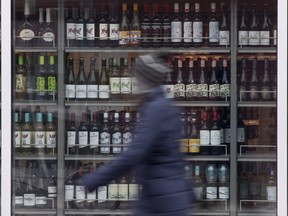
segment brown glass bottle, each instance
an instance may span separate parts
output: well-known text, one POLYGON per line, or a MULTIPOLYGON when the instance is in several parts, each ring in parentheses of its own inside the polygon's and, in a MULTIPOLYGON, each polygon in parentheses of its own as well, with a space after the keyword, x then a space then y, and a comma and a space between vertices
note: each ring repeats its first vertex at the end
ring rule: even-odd
POLYGON ((151 24, 151 35, 152 41, 151 39, 152 47, 160 47, 161 45, 161 41, 160 37, 162 36, 161 32, 162 26, 161 17, 159 13, 159 4, 154 4, 153 6, 154 16, 152 17, 151 24))

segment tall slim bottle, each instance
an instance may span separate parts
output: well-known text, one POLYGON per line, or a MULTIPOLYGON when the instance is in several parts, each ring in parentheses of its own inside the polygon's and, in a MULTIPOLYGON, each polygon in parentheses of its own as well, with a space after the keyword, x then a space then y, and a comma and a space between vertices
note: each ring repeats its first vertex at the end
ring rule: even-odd
POLYGON ((65 184, 64 188, 65 192, 65 203, 66 205, 66 201, 70 207, 74 205, 75 189, 75 183, 73 177, 73 167, 70 165, 68 169, 68 176, 66 176, 64 185, 65 184))
POLYGON ((181 43, 182 39, 182 21, 181 17, 179 13, 179 3, 174 3, 174 15, 172 19, 171 20, 171 43, 173 47, 179 47, 181 43))
POLYGON ((194 172, 195 170, 195 174, 193 179, 194 185, 193 189, 195 194, 196 200, 200 200, 203 199, 204 191, 203 185, 203 180, 201 176, 202 176, 201 173, 201 168, 199 164, 196 164, 195 167, 194 172))
POLYGON ((85 208, 86 196, 86 192, 85 187, 82 181, 83 173, 84 175, 83 170, 82 164, 80 161, 79 169, 78 178, 75 183, 75 194, 76 204, 79 209, 85 208))
POLYGON ((226 7, 224 2, 221 2, 221 15, 219 29, 219 44, 220 46, 224 46, 226 47, 230 45, 230 28, 228 20, 227 12, 226 11, 226 7))
POLYGON ((229 169, 227 165, 225 164, 220 164, 218 168, 218 195, 219 199, 225 199, 225 200, 229 199, 229 194, 230 196, 229 189, 229 169))
POLYGON ((65 22, 66 34, 66 42, 68 47, 75 45, 76 34, 75 27, 75 21, 73 17, 72 10, 72 8, 69 8, 68 11, 68 15, 65 22))
MULTIPOLYGON (((97 208, 100 209, 107 209, 107 204, 108 190, 107 185, 102 185, 97 188, 97 195, 98 201, 97 208)), ((103 164, 102 162, 101 164, 97 164, 96 166, 96 170, 100 168, 103 164)))
POLYGON ((15 111, 14 116, 14 144, 15 152, 16 154, 21 152, 22 148, 21 150, 21 125, 19 121, 19 112, 15 111))
MULTIPOLYGON (((197 126, 197 120, 196 113, 192 113, 191 124, 191 128, 188 143, 189 141, 189 146, 188 150, 189 154, 191 154, 195 155, 200 153, 200 137, 199 130, 197 126)), ((190 122, 189 123, 190 125, 190 122)))
POLYGON ((174 59, 176 65, 177 63, 177 68, 176 66, 177 72, 177 77, 176 82, 174 86, 174 89, 175 93, 174 98, 177 100, 184 100, 185 98, 185 85, 183 81, 182 72, 182 60, 177 58, 174 59))
POLYGON ((133 3, 133 14, 131 23, 129 37, 130 35, 130 40, 129 44, 132 46, 140 46, 141 42, 140 37, 141 39, 141 30, 140 21, 138 13, 138 5, 137 3, 133 3))
POLYGON ((122 5, 122 15, 119 27, 119 46, 122 47, 127 47, 129 44, 130 33, 129 26, 129 21, 127 15, 127 5, 128 4, 124 3, 122 5))
POLYGON ((88 147, 89 129, 87 123, 87 114, 88 113, 84 112, 82 113, 82 117, 79 128, 78 129, 78 141, 79 147, 78 145, 79 154, 84 155, 86 155, 88 152, 88 147))
POLYGON ((260 97, 261 95, 261 100, 271 100, 271 93, 269 92, 270 90, 271 82, 270 84, 269 74, 268 69, 269 71, 269 60, 270 59, 266 58, 264 60, 264 73, 261 84, 260 83, 261 92, 260 97))
MULTIPOLYGON (((94 209, 96 207, 97 203, 97 194, 95 189, 94 191, 90 192, 87 191, 87 203, 86 201, 87 205, 86 204, 87 208, 92 209, 94 209)), ((91 163, 93 162, 89 163, 89 172, 91 175, 94 171, 93 163, 91 163)))
POLYGON ((44 169, 43 165, 39 164, 40 165, 36 168, 39 170, 38 181, 37 189, 36 198, 36 208, 44 209, 47 208, 47 192, 44 177, 45 179, 44 173, 44 169))
POLYGON ((66 76, 65 91, 65 98, 69 100, 71 100, 75 99, 76 95, 76 83, 74 71, 73 64, 73 58, 69 58, 69 61, 68 72, 66 76))
POLYGON ((114 123, 111 130, 112 130, 111 132, 112 140, 111 138, 112 150, 112 154, 118 154, 122 153, 122 131, 119 122, 119 113, 115 112, 114 115, 114 123))
POLYGON ((162 86, 164 94, 166 98, 172 98, 170 99, 174 98, 175 94, 174 87, 172 80, 171 74, 171 70, 169 68, 169 72, 168 70, 167 73, 165 81, 164 81, 162 86))
POLYGON ((27 153, 31 153, 34 148, 34 146, 30 145, 35 143, 33 143, 34 133, 34 129, 32 124, 31 123, 31 114, 28 112, 27 111, 24 115, 24 122, 22 126, 21 143, 22 149, 23 147, 23 152, 27 153))
POLYGON ((257 58, 253 58, 253 60, 252 75, 251 80, 249 84, 249 99, 254 101, 259 99, 259 84, 257 70, 257 58))
POLYGON ((200 61, 200 77, 198 85, 198 99, 201 100, 207 100, 208 98, 208 86, 206 77, 205 68, 205 61, 206 60, 202 59, 200 61))
POLYGON ((213 119, 212 126, 210 130, 210 135, 211 153, 213 155, 218 155, 222 153, 221 148, 220 148, 216 145, 220 145, 221 143, 221 134, 220 127, 218 123, 218 115, 217 111, 214 111, 213 114, 213 119))
POLYGON ((192 23, 193 29, 193 43, 195 47, 197 47, 202 46, 203 42, 203 22, 202 18, 200 14, 200 3, 195 3, 195 14, 193 20, 193 25, 192 23))
POLYGON ((49 64, 47 72, 47 91, 48 89, 47 95, 47 99, 55 101, 57 97, 57 70, 55 65, 54 56, 55 55, 50 55, 49 58, 49 64))
POLYGON ((148 3, 144 3, 143 8, 143 14, 141 18, 141 35, 143 38, 142 43, 141 41, 141 46, 144 47, 150 47, 151 43, 150 36, 151 38, 151 19, 149 13, 149 5, 148 3))
POLYGON ((106 100, 110 98, 109 87, 109 79, 106 66, 106 59, 103 58, 102 60, 102 64, 100 76, 99 81, 99 99, 104 100, 106 100))
POLYGON ((80 57, 79 62, 79 71, 77 75, 76 92, 76 99, 81 100, 82 100, 86 99, 87 95, 87 79, 86 74, 84 70, 84 58, 82 57, 80 57))
POLYGON ((133 137, 130 119, 130 113, 126 112, 125 115, 125 121, 123 129, 122 139, 123 143, 123 152, 126 151, 129 146, 132 142, 133 137))
POLYGON ((161 17, 159 11, 159 4, 153 4, 153 6, 154 16, 152 17, 151 24, 151 35, 152 41, 151 39, 152 47, 160 47, 161 45, 161 39, 158 38, 162 37, 162 31, 161 33, 162 26, 161 17))
POLYGON ((220 86, 217 74, 216 73, 216 59, 213 59, 212 62, 212 73, 209 85, 209 100, 219 100, 220 94, 220 86))
POLYGON ((98 78, 96 74, 95 65, 95 59, 96 58, 92 57, 90 59, 90 69, 88 77, 87 86, 87 99, 90 100, 94 100, 98 98, 98 78))
MULTIPOLYGON (((39 8, 39 20, 37 24, 38 24, 38 30, 37 35, 40 36, 45 27, 44 16, 44 12, 43 8, 39 8)), ((41 39, 43 38, 38 38, 39 46, 41 43, 41 39)))
POLYGON ((110 128, 108 124, 108 114, 106 111, 103 115, 103 124, 100 133, 100 154, 110 154, 111 150, 110 149, 111 139, 111 135, 110 128))
POLYGON ((241 21, 240 26, 238 32, 238 46, 248 46, 249 42, 249 34, 247 20, 246 9, 246 5, 243 4, 242 6, 241 17, 241 21))
POLYGON ((113 64, 111 73, 109 78, 110 90, 110 94, 111 94, 110 98, 115 101, 120 99, 121 86, 120 73, 119 68, 117 64, 117 59, 115 58, 113 58, 113 64))
POLYGON ((165 4, 164 7, 164 15, 162 17, 162 36, 164 39, 162 41, 163 46, 165 47, 169 47, 171 44, 171 24, 170 9, 169 4, 165 4))
POLYGON ((83 48, 84 44, 84 38, 86 30, 85 31, 85 26, 84 11, 82 6, 80 6, 79 11, 78 19, 75 22, 75 35, 76 33, 75 41, 77 45, 78 46, 82 46, 83 48))
POLYGON ((23 179, 21 179, 20 172, 20 170, 19 161, 14 161, 16 162, 15 167, 14 185, 15 191, 15 201, 14 199, 15 208, 23 208, 23 196, 24 190, 23 179))
POLYGON ((263 19, 263 23, 261 27, 260 28, 260 46, 270 46, 270 40, 271 42, 270 35, 270 30, 271 28, 269 23, 268 10, 268 5, 266 4, 264 4, 264 10, 263 19))
POLYGON ((36 115, 36 122, 34 127, 35 129, 34 136, 34 140, 36 151, 37 154, 42 155, 45 153, 45 127, 43 123, 43 116, 41 112, 37 112, 36 115))
POLYGON ((25 66, 24 65, 24 59, 22 54, 21 53, 18 57, 18 66, 17 64, 16 68, 15 81, 16 79, 15 88, 15 94, 16 100, 25 100, 26 98, 26 90, 27 92, 26 83, 27 71, 25 66))
POLYGON ((207 123, 207 113, 206 111, 202 111, 202 122, 200 130, 200 150, 202 155, 206 155, 210 154, 210 132, 207 123))
POLYGON ((247 60, 246 58, 242 58, 241 63, 241 76, 239 88, 239 93, 240 101, 244 101, 247 100, 248 96, 247 92, 244 91, 248 91, 248 85, 246 76, 247 66, 247 60))
POLYGON ((100 47, 104 47, 108 45, 109 25, 107 15, 107 10, 105 5, 103 4, 101 4, 100 7, 100 15, 98 19, 99 28, 99 43, 98 43, 100 47))
POLYGON ((227 71, 228 64, 226 59, 223 59, 223 71, 220 87, 220 98, 223 100, 229 101, 230 99, 230 82, 228 76, 228 69, 227 71))
POLYGON ((46 140, 46 144, 47 154, 54 155, 55 155, 57 151, 56 147, 57 141, 57 130, 55 124, 54 126, 53 118, 53 114, 52 112, 48 112, 47 115, 47 122, 45 130, 46 132, 45 136, 46 140))
POLYGON ((97 122, 97 112, 93 112, 92 117, 92 123, 90 127, 89 134, 89 141, 90 153, 91 155, 95 155, 98 154, 99 140, 100 136, 99 138, 100 129, 97 122))
POLYGON ((36 193, 33 187, 33 183, 35 183, 34 186, 36 183, 36 174, 31 172, 34 172, 32 171, 33 167, 33 163, 30 161, 27 162, 27 168, 26 166, 27 171, 25 176, 26 180, 26 188, 23 195, 23 207, 26 208, 35 208, 36 206, 36 193))
POLYGON ((132 82, 129 68, 128 67, 128 58, 124 58, 124 61, 121 75, 120 79, 121 87, 121 96, 122 100, 126 101, 130 99, 131 98, 132 82))
MULTIPOLYGON (((215 165, 216 164, 208 164, 206 167, 206 172, 205 170, 206 178, 206 199, 209 200, 217 199, 218 195, 217 184, 217 169, 215 165)), ((208 209, 213 209, 214 205, 215 205, 213 201, 208 201, 207 204, 208 209)))
POLYGON ((47 70, 45 66, 45 59, 44 55, 40 55, 39 58, 39 68, 36 74, 36 99, 39 100, 46 100, 47 98, 47 70))
POLYGON ((216 3, 212 2, 211 5, 211 12, 209 22, 209 46, 218 46, 219 44, 219 21, 217 16, 216 15, 216 3))
POLYGON ((41 33, 42 38, 41 45, 45 46, 54 47, 56 46, 56 34, 55 29, 51 21, 51 8, 46 8, 46 24, 44 29, 41 33))
POLYGON ((76 134, 77 130, 75 120, 75 113, 71 113, 70 116, 70 121, 69 125, 67 129, 67 141, 68 153, 71 154, 76 154, 76 134))
POLYGON ((89 9, 89 13, 88 18, 85 23, 85 31, 86 29, 85 35, 86 39, 86 43, 89 47, 93 47, 95 46, 96 38, 96 21, 94 17, 93 10, 94 9, 90 7, 89 9))
POLYGON ((271 202, 267 204, 269 205, 266 207, 269 209, 276 209, 277 205, 276 207, 277 196, 277 182, 275 172, 272 166, 270 168, 269 177, 267 181, 266 186, 267 200, 271 202))
POLYGON ((29 100, 35 100, 36 81, 35 72, 34 58, 35 58, 33 54, 29 55, 26 54, 26 67, 27 71, 26 80, 26 99, 29 100))
POLYGON ((109 46, 112 47, 117 47, 119 44, 118 39, 119 41, 119 22, 120 24, 119 18, 117 14, 117 5, 115 4, 110 4, 110 17, 108 23, 109 21, 109 46))
POLYGON ((185 3, 184 15, 182 19, 183 21, 183 46, 186 47, 191 47, 192 45, 192 40, 193 32, 192 27, 193 29, 192 23, 192 19, 190 15, 190 5, 189 3, 185 3))
POLYGON ((256 6, 257 8, 256 4, 253 4, 252 7, 252 19, 249 31, 249 46, 259 46, 260 44, 260 32, 257 15, 256 6))

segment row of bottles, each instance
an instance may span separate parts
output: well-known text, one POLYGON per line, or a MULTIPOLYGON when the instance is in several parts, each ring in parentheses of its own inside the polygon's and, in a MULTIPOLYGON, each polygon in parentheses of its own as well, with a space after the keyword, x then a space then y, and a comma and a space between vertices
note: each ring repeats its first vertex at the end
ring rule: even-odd
POLYGON ((16 154, 32 154, 43 155, 45 154, 56 155, 57 149, 56 150, 57 144, 57 128, 55 123, 55 119, 52 112, 43 113, 41 112, 36 112, 34 118, 32 117, 32 113, 27 111, 19 112, 18 111, 14 113, 14 145, 16 154), (46 121, 44 124, 44 116, 46 121))
POLYGON ((57 97, 57 77, 58 73, 57 66, 55 62, 57 58, 53 55, 49 54, 46 55, 42 54, 25 54, 19 53, 17 60, 17 64, 15 68, 15 99, 19 101, 28 100, 50 100, 55 101, 57 97))
MULTIPOLYGON (((66 168, 67 174, 68 174, 65 179, 65 203, 66 208, 87 209, 118 209, 116 208, 125 209, 131 207, 131 201, 135 201, 139 197, 140 191, 140 186, 137 182, 134 174, 127 176, 123 176, 118 179, 110 181, 107 185, 100 186, 95 190, 91 192, 88 192, 82 182, 81 179, 84 174, 90 173, 94 171, 94 167, 93 163, 83 164, 79 162, 75 165, 78 167, 75 172, 72 164, 68 164, 66 168)), ((96 169, 99 169, 103 164, 103 163, 96 164, 96 169)))
POLYGON ((12 186, 14 187, 15 201, 14 199, 15 208, 25 208, 56 209, 57 204, 56 202, 57 194, 57 184, 56 169, 55 164, 47 161, 49 163, 34 161, 15 161, 14 185, 12 186))
POLYGON ((68 151, 69 154, 81 154, 85 155, 89 154, 93 155, 98 154, 106 155, 113 154, 119 154, 126 150, 128 146, 132 141, 133 137, 132 131, 136 122, 139 122, 139 115, 134 112, 130 114, 130 113, 125 111, 117 112, 114 110, 107 112, 100 111, 92 113, 92 120, 90 110, 88 118, 86 112, 81 113, 83 114, 78 127, 76 124, 74 111, 70 113, 70 120, 66 128, 67 137, 66 135, 68 151))

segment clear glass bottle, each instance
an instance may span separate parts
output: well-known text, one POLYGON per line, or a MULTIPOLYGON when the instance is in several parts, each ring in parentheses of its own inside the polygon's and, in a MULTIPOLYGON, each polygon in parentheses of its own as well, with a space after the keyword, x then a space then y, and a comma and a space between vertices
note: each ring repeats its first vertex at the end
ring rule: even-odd
POLYGON ((122 5, 122 15, 121 20, 119 26, 119 43, 120 47, 127 47, 129 44, 130 32, 129 25, 129 21, 127 17, 127 5, 128 4, 124 3, 122 5))
POLYGON ((253 59, 252 76, 250 81, 249 84, 249 99, 253 101, 257 101, 259 98, 259 85, 257 69, 257 62, 258 64, 257 58, 253 58, 253 59))
POLYGON ((271 88, 270 90, 271 85, 269 75, 269 60, 270 59, 266 58, 264 60, 264 73, 261 84, 260 85, 261 92, 260 97, 261 95, 261 100, 271 100, 271 88))
POLYGON ((227 16, 226 6, 224 2, 221 2, 221 15, 219 29, 219 45, 222 46, 229 47, 230 45, 230 28, 228 20, 228 14, 227 16))
POLYGON ((129 44, 132 46, 136 47, 140 46, 141 42, 141 29, 139 16, 138 11, 138 3, 133 3, 133 14, 130 27, 130 34, 129 32, 130 39, 129 44))
POLYGON ((257 13, 256 9, 258 5, 254 4, 252 6, 252 19, 248 34, 249 34, 249 46, 259 46, 260 44, 260 32, 257 13))
POLYGON ((238 32, 238 44, 240 47, 244 46, 248 46, 249 42, 249 35, 247 19, 246 9, 246 5, 244 4, 242 5, 241 14, 241 20, 238 32))
POLYGON ((270 31, 271 29, 269 21, 271 19, 268 16, 268 4, 264 4, 264 5, 263 22, 260 28, 260 46, 270 46, 270 40, 271 42, 270 35, 270 31))

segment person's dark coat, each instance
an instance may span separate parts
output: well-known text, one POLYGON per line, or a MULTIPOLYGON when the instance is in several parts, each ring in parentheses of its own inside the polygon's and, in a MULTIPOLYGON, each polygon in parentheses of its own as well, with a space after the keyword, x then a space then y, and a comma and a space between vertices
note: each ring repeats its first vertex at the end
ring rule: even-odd
POLYGON ((97 170, 92 174, 85 176, 83 180, 85 186, 91 191, 95 190, 99 186, 106 184, 112 180, 117 178, 131 170, 132 168, 136 168, 137 172, 137 180, 142 186, 141 196, 137 202, 134 212, 135 216, 186 216, 190 200, 188 196, 187 185, 184 179, 184 164, 181 153, 179 151, 179 146, 178 141, 180 137, 180 123, 178 110, 174 107, 169 100, 164 98, 161 88, 156 88, 153 92, 149 93, 145 101, 140 108, 140 112, 141 120, 135 132, 137 135, 132 145, 121 155, 109 164, 102 167, 97 170))

